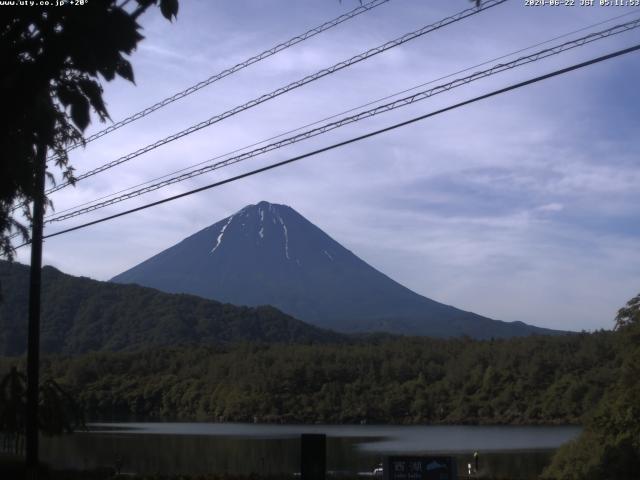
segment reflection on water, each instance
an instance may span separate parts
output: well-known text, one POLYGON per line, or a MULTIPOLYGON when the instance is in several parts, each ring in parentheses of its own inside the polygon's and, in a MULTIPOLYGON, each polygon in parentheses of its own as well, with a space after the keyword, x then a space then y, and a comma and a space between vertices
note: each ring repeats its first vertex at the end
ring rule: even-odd
POLYGON ((549 461, 554 449, 577 435, 581 429, 574 427, 481 427, 459 426, 299 426, 235 424, 141 423, 94 424, 91 432, 51 439, 43 438, 41 447, 44 460, 58 467, 71 468, 90 468, 114 465, 119 456, 122 460, 124 472, 150 473, 267 473, 291 473, 299 471, 299 434, 304 433, 327 433, 327 465, 329 470, 341 472, 369 472, 387 455, 393 453, 450 453, 457 457, 461 471, 465 471, 474 449, 481 451, 481 469, 484 473, 515 478, 534 478, 549 461))

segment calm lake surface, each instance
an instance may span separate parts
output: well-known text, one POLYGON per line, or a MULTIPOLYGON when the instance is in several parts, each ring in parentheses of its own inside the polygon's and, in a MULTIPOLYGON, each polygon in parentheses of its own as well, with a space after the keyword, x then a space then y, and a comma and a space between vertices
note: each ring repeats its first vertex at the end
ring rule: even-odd
POLYGON ((44 460, 56 466, 66 468, 92 468, 102 466, 114 466, 118 457, 122 459, 122 472, 179 474, 214 473, 291 473, 299 471, 299 436, 303 433, 325 433, 327 437, 327 469, 336 472, 369 472, 388 454, 416 454, 441 453, 455 455, 462 473, 475 450, 480 451, 480 466, 483 473, 522 479, 535 478, 547 464, 556 448, 577 436, 581 429, 573 426, 533 427, 491 426, 395 426, 283 425, 188 423, 90 423, 90 431, 53 439, 42 438, 41 455, 44 460))

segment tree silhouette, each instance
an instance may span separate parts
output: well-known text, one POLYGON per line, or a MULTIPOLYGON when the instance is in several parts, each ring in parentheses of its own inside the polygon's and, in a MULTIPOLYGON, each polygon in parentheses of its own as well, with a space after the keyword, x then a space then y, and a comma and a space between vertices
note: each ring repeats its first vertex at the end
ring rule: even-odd
POLYGON ((16 231, 27 241, 30 235, 26 227, 16 219, 16 214, 22 212, 29 221, 31 213, 28 205, 36 195, 35 169, 38 149, 45 149, 54 154, 56 167, 61 170, 63 179, 73 183, 73 168, 69 165, 66 147, 82 140, 83 132, 91 121, 91 109, 102 122, 109 118, 103 98, 102 80, 112 81, 117 75, 134 83, 133 69, 127 58, 143 38, 137 20, 151 5, 158 5, 164 17, 170 20, 178 14, 178 0, 124 0, 119 4, 114 0, 85 1, 79 6, 52 7, 24 6, 3 6, 0 10, 0 144, 2 159, 0 166, 0 253, 11 259, 13 255, 10 236, 12 230, 16 231))
POLYGON ((39 424, 40 431, 44 434, 50 436, 73 432, 77 430, 86 428, 83 408, 71 395, 56 382, 52 379, 47 379, 40 387, 39 424))
MULTIPOLYGON (((49 436, 71 433, 76 430, 85 428, 84 411, 80 404, 62 387, 52 379, 48 379, 41 384, 39 392, 39 416, 38 423, 40 432, 49 436)), ((4 436, 3 448, 7 450, 9 446, 14 453, 19 453, 24 439, 26 407, 26 376, 13 366, 0 382, 0 431, 4 436)))
POLYGON ((640 293, 627 302, 625 306, 619 310, 615 318, 615 329, 618 330, 624 327, 634 324, 640 324, 640 293))
POLYGON ((15 367, 12 367, 9 373, 4 377, 0 383, 0 432, 3 433, 3 449, 7 450, 10 447, 16 454, 20 449, 21 441, 24 435, 26 420, 26 376, 18 371, 15 367))
POLYGON ((577 439, 562 446, 555 454, 551 464, 545 471, 542 478, 556 480, 568 478, 578 480, 600 479, 605 480, 637 480, 640 476, 640 387, 640 294, 628 301, 626 306, 620 309, 616 317, 616 362, 619 366, 615 369, 614 382, 608 386, 596 408, 584 417, 584 430, 577 439))

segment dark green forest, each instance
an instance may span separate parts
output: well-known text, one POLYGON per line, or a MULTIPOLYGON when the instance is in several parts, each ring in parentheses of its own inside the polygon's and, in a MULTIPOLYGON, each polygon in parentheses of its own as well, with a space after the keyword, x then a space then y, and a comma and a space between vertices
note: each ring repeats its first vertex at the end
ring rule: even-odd
MULTIPOLYGON (((42 378, 55 380, 83 406, 89 420, 193 420, 258 422, 444 424, 583 424, 582 436, 559 449, 544 476, 548 479, 640 479, 640 310, 634 307, 630 315, 619 317, 615 330, 559 336, 535 336, 505 340, 440 339, 374 336, 337 344, 270 344, 257 342, 211 346, 154 347, 132 352, 96 352, 75 356, 49 355, 42 359, 42 378)), ((9 371, 12 365, 24 370, 24 357, 1 357, 0 373, 9 371)))
POLYGON ((613 373, 611 382, 597 406, 593 409, 586 412, 582 419, 584 431, 577 439, 561 447, 554 456, 551 466, 545 472, 542 478, 569 480, 637 480, 640 476, 640 295, 634 298, 618 313, 615 348, 619 366, 613 373))
MULTIPOLYGON (((533 337, 494 341, 442 340, 424 338, 370 339, 348 345, 274 345, 254 343, 223 347, 189 347, 152 349, 129 353, 91 353, 74 357, 50 356, 44 359, 43 373, 69 388, 87 410, 88 418, 284 422, 375 423, 448 423, 543 424, 578 423, 586 412, 591 411, 615 381, 623 361, 618 348, 620 335, 610 332, 549 337, 533 337)), ((17 360, 5 358, 1 363, 2 370, 7 370, 17 360)))
MULTIPOLYGON (((442 339, 380 335, 350 337, 311 327, 270 307, 256 308, 236 307, 185 295, 172 295, 141 287, 109 284, 68 276, 51 268, 43 269, 43 330, 42 382, 62 387, 83 410, 87 420, 179 420, 304 423, 485 424, 583 424, 582 436, 558 450, 545 478, 587 480, 640 479, 640 295, 619 310, 614 331, 488 340, 442 339)), ((8 356, 0 357, 0 376, 10 372, 14 366, 24 373, 24 333, 17 319, 26 317, 19 292, 26 292, 27 270, 24 266, 0 264, 0 277, 13 280, 2 284, 6 300, 0 310, 0 345, 8 356)))
MULTIPOLYGON (((222 344, 241 341, 288 342, 327 342, 338 343, 346 339, 342 335, 306 324, 270 306, 253 308, 235 306, 184 294, 170 294, 134 285, 121 285, 67 275, 51 267, 44 267, 42 273, 42 299, 41 350, 46 353, 75 354, 99 350, 114 351, 182 344, 222 344)), ((0 261, 0 355, 20 355, 26 352, 26 344, 29 268, 24 265, 0 261)))

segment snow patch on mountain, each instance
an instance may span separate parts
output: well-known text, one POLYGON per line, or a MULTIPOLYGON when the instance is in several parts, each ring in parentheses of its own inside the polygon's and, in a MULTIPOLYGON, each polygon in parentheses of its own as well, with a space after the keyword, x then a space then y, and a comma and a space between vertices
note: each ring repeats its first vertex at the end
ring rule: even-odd
POLYGON ((280 217, 281 224, 282 224, 285 242, 285 255, 287 259, 290 259, 289 252, 289 246, 288 231, 286 226, 280 217))
MULTIPOLYGON (((283 219, 282 218, 276 210, 274 218, 277 218, 283 229, 283 233, 285 242, 284 247, 285 245, 285 255, 288 260, 290 260, 289 250, 289 246, 288 231, 283 219)), ((270 210, 272 210, 271 206, 270 205, 270 210)))
POLYGON ((233 215, 231 216, 230 216, 227 222, 221 229, 216 241, 216 244, 211 251, 211 253, 214 253, 215 251, 220 245, 222 241, 224 234, 225 231, 235 216, 233 215))

